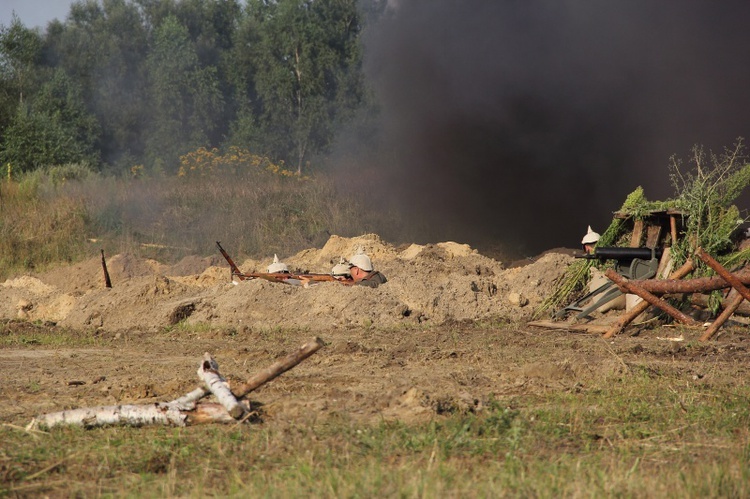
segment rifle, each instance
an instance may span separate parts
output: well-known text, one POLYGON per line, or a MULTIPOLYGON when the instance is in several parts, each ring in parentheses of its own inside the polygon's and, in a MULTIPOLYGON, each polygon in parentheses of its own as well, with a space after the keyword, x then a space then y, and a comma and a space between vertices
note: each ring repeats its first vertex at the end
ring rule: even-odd
POLYGON ((237 275, 241 280, 260 278, 272 282, 283 282, 289 280, 293 280, 319 282, 344 282, 329 274, 303 273, 280 272, 278 273, 253 273, 245 274, 241 273, 232 275, 237 275))
POLYGON ((231 258, 222 247, 218 240, 216 243, 221 253, 227 261, 231 269, 231 276, 236 277, 240 280, 247 280, 259 278, 272 282, 284 282, 290 280, 321 282, 338 282, 344 284, 350 283, 350 281, 338 279, 330 274, 300 273, 290 273, 286 272, 270 273, 250 273, 246 274, 241 272, 231 258))
POLYGON ((245 280, 244 274, 240 270, 236 265, 231 258, 222 247, 219 241, 216 241, 219 250, 230 266, 231 272, 231 277, 237 276, 241 280, 245 280))

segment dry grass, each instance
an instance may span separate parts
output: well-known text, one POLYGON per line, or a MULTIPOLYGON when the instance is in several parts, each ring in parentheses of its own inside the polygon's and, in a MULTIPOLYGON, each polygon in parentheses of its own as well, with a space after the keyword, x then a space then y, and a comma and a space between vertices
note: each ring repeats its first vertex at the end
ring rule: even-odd
POLYGON ((61 182, 49 174, 36 172, 17 182, 0 181, 0 278, 17 273, 80 260, 94 256, 103 248, 108 254, 128 253, 170 262, 188 255, 216 255, 215 241, 220 241, 237 257, 278 255, 289 255, 306 248, 323 246, 331 234, 352 236, 376 231, 385 237, 398 231, 398 219, 375 211, 368 211, 362 199, 337 190, 332 179, 323 175, 306 179, 279 175, 272 172, 248 172, 229 175, 220 172, 209 177, 114 178, 95 175, 61 182))

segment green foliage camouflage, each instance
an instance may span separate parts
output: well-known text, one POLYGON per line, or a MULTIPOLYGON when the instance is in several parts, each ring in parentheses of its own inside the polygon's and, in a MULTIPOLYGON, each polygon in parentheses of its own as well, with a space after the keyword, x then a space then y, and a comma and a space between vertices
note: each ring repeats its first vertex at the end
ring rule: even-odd
MULTIPOLYGON (((750 184, 750 163, 746 162, 743 141, 740 137, 731 148, 727 148, 720 154, 707 153, 700 145, 694 147, 687 165, 679 158, 672 156, 669 167, 670 175, 675 194, 673 198, 659 201, 651 201, 646 198, 643 188, 639 186, 627 196, 622 206, 600 238, 598 246, 627 246, 630 240, 633 221, 642 220, 652 213, 670 211, 680 213, 684 228, 671 250, 675 268, 680 267, 700 246, 728 269, 741 268, 750 262, 750 249, 739 249, 738 243, 743 237, 741 230, 743 223, 747 221, 747 215, 741 213, 734 203, 750 184)), ((595 260, 575 260, 561 278, 553 294, 544 301, 534 314, 539 317, 562 306, 583 290, 590 278, 589 268, 593 265, 604 265, 595 260)), ((695 257, 696 269, 693 276, 709 276, 715 273, 695 257)), ((714 295, 713 302, 719 298, 714 295)))

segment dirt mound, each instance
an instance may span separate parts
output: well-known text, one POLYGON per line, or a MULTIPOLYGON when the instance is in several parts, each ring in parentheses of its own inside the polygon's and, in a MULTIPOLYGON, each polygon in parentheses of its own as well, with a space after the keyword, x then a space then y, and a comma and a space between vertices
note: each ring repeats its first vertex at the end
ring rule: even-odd
MULTIPOLYGON (((293 270, 327 273, 340 258, 348 258, 361 249, 371 257, 376 267, 388 277, 388 283, 375 289, 327 282, 305 287, 254 280, 231 282, 228 266, 215 258, 190 257, 171 267, 129 255, 116 255, 106 261, 114 287, 105 289, 100 257, 35 276, 24 276, 6 281, 0 288, 0 317, 50 321, 73 328, 92 328, 110 331, 132 330, 153 331, 183 321, 192 324, 208 323, 245 330, 285 327, 301 327, 316 331, 339 327, 380 325, 390 327, 400 324, 441 324, 452 321, 503 319, 513 321, 529 319, 535 307, 552 292, 554 283, 565 271, 572 258, 565 254, 547 253, 528 265, 506 269, 502 263, 482 255, 468 245, 451 242, 396 248, 373 233, 350 239, 333 235, 321 249, 308 249, 282 259, 293 270)), ((264 261, 247 260, 239 266, 244 272, 265 271, 273 256, 264 261)))

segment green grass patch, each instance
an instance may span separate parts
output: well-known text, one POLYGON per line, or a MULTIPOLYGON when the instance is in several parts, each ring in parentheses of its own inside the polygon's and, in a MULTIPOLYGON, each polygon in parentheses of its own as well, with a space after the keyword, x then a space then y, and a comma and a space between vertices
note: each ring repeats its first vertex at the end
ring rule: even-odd
POLYGON ((48 324, 19 321, 1 320, 0 325, 0 348, 32 346, 77 347, 100 346, 107 344, 110 340, 103 337, 95 331, 77 331, 52 326, 48 324), (50 334, 50 329, 54 327, 54 334, 50 334))
POLYGON ((0 428, 3 447, 0 456, 0 488, 4 494, 22 493, 74 495, 280 497, 460 496, 589 497, 646 497, 747 496, 750 491, 750 408, 748 387, 712 390, 696 384, 670 390, 664 377, 637 372, 597 388, 488 400, 480 413, 455 414, 414 425, 397 422, 363 423, 345 416, 317 418, 291 423, 268 421, 261 425, 205 426, 182 428, 148 427, 141 428, 57 429, 46 434, 28 433, 7 425, 0 428))

